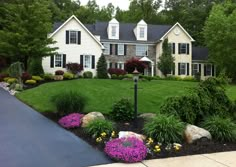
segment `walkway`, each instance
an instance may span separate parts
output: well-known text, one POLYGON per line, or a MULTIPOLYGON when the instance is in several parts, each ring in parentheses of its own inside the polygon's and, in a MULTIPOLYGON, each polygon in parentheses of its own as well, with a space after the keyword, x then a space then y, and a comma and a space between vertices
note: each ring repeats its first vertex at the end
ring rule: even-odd
POLYGON ((104 154, 94 149, 89 145, 71 133, 65 130, 21 102, 0 87, 0 166, 3 167, 85 167, 93 165, 112 163, 104 154))
POLYGON ((139 163, 132 164, 128 164, 116 163, 106 165, 92 166, 95 167, 236 167, 236 151, 231 151, 233 152, 223 152, 219 153, 207 154, 188 156, 185 156, 173 158, 160 159, 150 160, 146 160, 139 163))

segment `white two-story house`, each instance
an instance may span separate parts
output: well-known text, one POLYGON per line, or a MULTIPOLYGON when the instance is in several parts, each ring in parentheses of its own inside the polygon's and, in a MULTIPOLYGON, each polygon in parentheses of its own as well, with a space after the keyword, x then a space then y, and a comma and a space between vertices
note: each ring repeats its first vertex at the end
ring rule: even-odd
POLYGON ((133 57, 135 57, 144 62, 148 65, 143 74, 152 76, 157 75, 161 76, 162 75, 157 66, 157 63, 162 53, 162 43, 167 37, 172 49, 172 54, 175 59, 175 69, 172 73, 172 75, 184 77, 194 75, 198 72, 201 73, 202 80, 206 77, 214 75, 215 71, 215 67, 207 61, 208 51, 204 48, 196 48, 191 44, 195 41, 182 26, 178 22, 174 25, 154 25, 148 24, 143 20, 142 20, 136 24, 132 23, 120 23, 114 18, 108 22, 97 22, 94 24, 87 24, 83 25, 75 16, 71 16, 65 23, 56 23, 54 26, 54 31, 50 36, 57 42, 55 46, 59 47, 58 54, 53 57, 44 58, 43 65, 45 72, 53 72, 57 69, 64 69, 64 64, 68 62, 76 62, 82 64, 84 67, 84 71, 92 71, 96 76, 96 64, 99 57, 104 54, 106 58, 108 66, 107 68, 117 68, 124 69, 125 62, 133 57))

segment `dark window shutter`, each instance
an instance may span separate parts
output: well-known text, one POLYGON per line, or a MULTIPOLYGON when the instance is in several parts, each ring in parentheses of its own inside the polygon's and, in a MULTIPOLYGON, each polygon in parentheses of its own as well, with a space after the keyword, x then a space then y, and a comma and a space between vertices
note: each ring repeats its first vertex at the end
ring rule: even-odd
POLYGON ((204 65, 204 76, 206 76, 206 65, 204 65))
POLYGON ((180 75, 180 63, 178 63, 178 75, 180 75))
POLYGON ((175 43, 172 43, 172 54, 175 54, 175 43))
POLYGON ((66 31, 66 44, 69 44, 69 31, 66 31))
POLYGON ((80 55, 80 64, 83 66, 81 67, 85 67, 83 65, 83 55, 80 55))
POLYGON ((95 69, 95 57, 96 56, 92 55, 92 69, 95 69))
POLYGON ((187 53, 189 56, 189 44, 187 44, 187 53))
POLYGON ((178 47, 178 54, 180 54, 180 50, 181 44, 179 42, 178 47))
POLYGON ((53 68, 54 68, 54 55, 50 57, 50 67, 53 68))
POLYGON ((112 48, 112 46, 114 45, 110 44, 110 55, 112 55, 113 46, 112 48))
POLYGON ((124 45, 124 55, 128 54, 127 53, 127 45, 124 45))
POLYGON ((66 54, 63 54, 63 68, 66 68, 66 54))
POLYGON ((201 75, 201 64, 199 64, 199 71, 198 71, 201 75))
POLYGON ((212 65, 212 76, 215 76, 215 67, 216 66, 212 65))
POLYGON ((189 63, 187 63, 187 75, 189 75, 189 63))
POLYGON ((112 68, 112 64, 114 63, 110 62, 109 68, 112 68))
POLYGON ((78 40, 77 43, 80 44, 81 44, 81 32, 79 30, 77 33, 78 40))
POLYGON ((115 44, 115 55, 118 55, 118 44, 115 44))
POLYGON ((175 75, 175 63, 173 63, 173 67, 172 74, 175 75))
POLYGON ((117 70, 118 66, 118 63, 115 63, 115 67, 117 70))

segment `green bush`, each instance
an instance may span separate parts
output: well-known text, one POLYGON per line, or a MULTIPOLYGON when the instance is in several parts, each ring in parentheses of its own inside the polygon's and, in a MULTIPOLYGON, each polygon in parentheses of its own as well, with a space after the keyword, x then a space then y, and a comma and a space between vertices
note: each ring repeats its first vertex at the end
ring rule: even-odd
POLYGON ((191 81, 192 82, 197 81, 194 77, 190 76, 189 76, 182 78, 182 81, 191 81))
POLYGON ((114 120, 119 121, 130 121, 134 119, 134 113, 133 106, 130 100, 126 98, 123 98, 118 101, 119 102, 114 103, 112 110, 110 113, 111 116, 114 120))
POLYGON ((93 73, 89 71, 85 71, 83 74, 83 78, 93 78, 93 73))
POLYGON ((38 82, 42 81, 44 79, 39 76, 32 76, 32 79, 38 82))
POLYGON ((161 113, 171 115, 177 116, 179 118, 184 122, 186 122, 192 124, 196 124, 201 120, 204 115, 200 112, 200 102, 198 97, 193 95, 187 95, 189 96, 172 97, 168 98, 162 106, 161 105, 160 111, 161 113))
POLYGON ((25 83, 28 84, 33 85, 37 83, 37 81, 35 80, 30 79, 32 80, 26 80, 25 83))
POLYGON ((111 121, 99 119, 97 119, 95 120, 90 122, 85 128, 85 132, 92 136, 97 137, 99 137, 101 133, 105 132, 108 136, 109 135, 112 133, 113 129, 113 123, 111 121))
POLYGON ((42 58, 34 58, 30 60, 28 71, 31 75, 40 75, 44 74, 44 71, 42 65, 42 58))
POLYGON ((57 111, 59 114, 59 115, 63 116, 72 113, 79 112, 83 112, 84 106, 85 108, 86 101, 87 101, 85 97, 78 92, 74 91, 64 91, 62 92, 61 92, 52 97, 52 102, 56 105, 57 111))
POLYGON ((73 74, 69 72, 65 72, 63 75, 64 79, 68 79, 69 80, 74 78, 74 75, 73 74))
POLYGON ((132 79, 133 78, 133 74, 125 74, 124 77, 127 78, 132 79))
POLYGON ((118 76, 116 74, 112 74, 111 77, 111 79, 118 79, 118 76))
POLYGON ((17 83, 17 79, 15 78, 8 78, 6 82, 10 84, 17 83))
POLYGON ((157 141, 163 143, 168 143, 181 142, 183 138, 183 134, 185 126, 183 122, 180 121, 180 120, 173 116, 169 116, 161 114, 146 123, 145 122, 143 130, 145 135, 152 138, 157 141))
POLYGON ((236 125, 232 120, 228 118, 224 118, 219 116, 213 116, 206 118, 206 120, 202 123, 202 127, 209 131, 214 139, 223 142, 235 142, 236 140, 236 125))
POLYGON ((43 76, 44 80, 49 81, 54 79, 54 78, 53 74, 49 73, 45 73, 43 76))

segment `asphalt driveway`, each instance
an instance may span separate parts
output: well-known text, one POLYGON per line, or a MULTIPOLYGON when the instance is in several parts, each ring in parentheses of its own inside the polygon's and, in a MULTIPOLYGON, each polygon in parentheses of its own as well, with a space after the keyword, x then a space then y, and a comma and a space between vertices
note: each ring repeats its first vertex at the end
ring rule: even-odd
POLYGON ((104 154, 94 149, 85 142, 71 133, 65 130, 53 122, 49 120, 12 96, 0 87, 0 166, 3 167, 83 167, 102 164, 113 163, 104 154))

